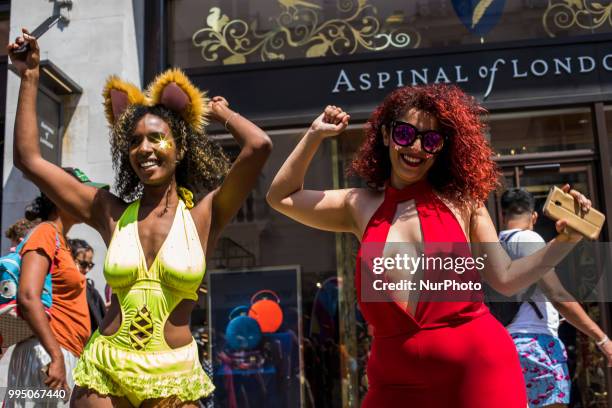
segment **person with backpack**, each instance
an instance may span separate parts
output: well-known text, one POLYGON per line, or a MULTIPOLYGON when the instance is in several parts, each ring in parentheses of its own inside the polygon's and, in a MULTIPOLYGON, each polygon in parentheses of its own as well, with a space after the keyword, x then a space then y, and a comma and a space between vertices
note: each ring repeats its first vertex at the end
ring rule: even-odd
MULTIPOLYGON (((98 329, 106 313, 106 305, 104 299, 95 287, 93 279, 86 278, 87 301, 89 310, 92 334, 98 329)), ((80 239, 69 239, 68 243, 71 249, 72 255, 80 272, 85 276, 90 272, 94 265, 93 260, 94 253, 92 248, 87 241, 80 239)))
MULTIPOLYGON (((7 384, 8 389, 66 390, 66 399, 55 398, 42 402, 37 402, 36 406, 55 407, 69 407, 68 398, 70 390, 74 387, 72 372, 85 345, 90 336, 90 320, 86 297, 86 280, 77 267, 72 255, 65 235, 73 225, 81 223, 69 213, 58 207, 43 192, 26 208, 25 217, 29 220, 43 220, 29 235, 20 249, 21 262, 17 292, 17 302, 20 315, 29 325, 34 335, 16 345, 13 351, 9 365, 7 384), (52 306, 46 311, 41 299, 44 281, 49 273, 51 274, 52 290, 52 306)), ((84 184, 93 184, 77 169, 63 169, 84 184)), ((26 399, 6 399, 4 407, 9 408, 26 406, 26 399)))
POLYGON ((19 219, 13 224, 5 231, 5 236, 10 240, 11 244, 10 252, 13 252, 17 246, 26 236, 39 222, 39 220, 30 221, 24 218, 19 219))
MULTIPOLYGON (((559 321, 559 313, 571 324, 594 341, 605 356, 608 362, 608 367, 612 366, 612 343, 601 329, 588 315, 582 307, 563 287, 553 269, 536 284, 526 290, 519 301, 502 303, 494 302, 489 304, 494 315, 505 324, 517 348, 525 380, 530 407, 563 407, 570 403, 570 378, 568 372, 566 349, 558 336, 559 321), (503 305, 506 315, 495 313, 496 308, 503 305)), ((501 198, 501 204, 504 228, 499 234, 499 240, 513 260, 527 256, 544 246, 546 241, 533 229, 539 215, 535 210, 535 200, 532 194, 525 190, 516 188, 504 192, 501 198)))

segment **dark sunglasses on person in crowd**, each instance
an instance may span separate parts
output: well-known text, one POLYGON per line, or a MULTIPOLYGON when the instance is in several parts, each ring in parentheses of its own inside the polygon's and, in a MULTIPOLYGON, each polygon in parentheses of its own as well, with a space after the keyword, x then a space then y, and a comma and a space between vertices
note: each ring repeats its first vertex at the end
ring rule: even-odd
POLYGON ((81 261, 77 261, 77 264, 82 268, 88 270, 92 269, 95 265, 93 262, 81 261))
POLYGON ((426 152, 432 154, 436 154, 440 152, 444 146, 445 138, 442 134, 434 130, 428 130, 420 131, 412 124, 397 120, 396 120, 391 123, 391 135, 394 142, 399 146, 406 147, 413 145, 417 139, 420 139, 422 148, 426 152))

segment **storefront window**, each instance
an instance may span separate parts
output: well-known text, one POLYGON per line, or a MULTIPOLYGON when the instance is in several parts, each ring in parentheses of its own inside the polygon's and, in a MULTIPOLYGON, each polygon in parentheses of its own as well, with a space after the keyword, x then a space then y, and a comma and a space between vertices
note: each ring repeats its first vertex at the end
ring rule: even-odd
MULTIPOLYGON (((356 255, 359 247, 359 242, 355 236, 347 233, 342 235, 341 245, 339 249, 338 256, 341 261, 340 273, 343 281, 343 292, 341 296, 341 301, 349 317, 341 321, 344 325, 343 335, 341 339, 343 347, 347 352, 342 361, 347 368, 343 377, 343 391, 348 406, 359 406, 368 389, 366 368, 372 337, 368 326, 359 309, 354 282, 355 264, 356 255)), ((365 181, 348 171, 351 162, 365 136, 362 125, 355 124, 337 138, 337 155, 336 164, 340 182, 340 187, 345 188, 366 187, 365 181)))
MULTIPOLYGON (((4 20, 0 19, 0 41, 4 41, 4 43, 8 43, 9 39, 9 21, 8 19, 4 20)), ((2 47, 4 48, 0 51, 0 56, 6 56, 7 54, 6 47, 2 47)))
MULTIPOLYGON (((568 182, 573 186, 589 195, 594 197, 594 187, 590 181, 594 172, 591 161, 559 163, 553 160, 548 164, 541 154, 537 163, 532 160, 538 156, 532 153, 549 152, 561 152, 582 149, 594 149, 594 141, 590 111, 586 109, 563 110, 513 113, 509 114, 493 114, 490 119, 490 138, 496 151, 503 155, 514 155, 517 159, 510 165, 502 163, 500 165, 507 187, 522 187, 535 194, 537 208, 541 208, 550 187, 568 182)), ((568 347, 571 370, 576 386, 573 390, 575 401, 602 401, 601 390, 605 388, 602 382, 603 377, 596 375, 591 367, 603 368, 600 355, 585 346, 588 342, 568 325, 564 325, 561 330, 562 339, 568 347)), ((345 379, 347 394, 357 402, 363 398, 368 387, 365 369, 372 336, 356 309, 354 326, 350 332, 352 339, 348 336, 343 339, 357 364, 356 372, 349 372, 345 379)), ((338 137, 339 169, 347 168, 364 137, 363 130, 357 127, 338 137)), ((344 286, 348 293, 354 268, 355 253, 359 244, 353 236, 344 233, 344 245, 341 254, 344 264, 344 286)), ((554 223, 541 216, 535 229, 548 240, 554 237, 554 223)), ((363 181, 349 174, 344 175, 342 187, 363 187, 363 181)), ((597 304, 589 304, 586 309, 597 322, 599 310, 597 304)), ((609 125, 612 130, 612 109, 607 114, 609 125)), ((591 271, 581 270, 582 277, 591 271)), ((356 302, 352 297, 347 302, 356 302)))
MULTIPOLYGON (((8 6, 4 2, 0 0, 0 42, 3 44, 9 44, 9 33, 10 29, 9 22, 10 13, 8 11, 8 6)), ((0 52, 0 56, 6 56, 7 52, 6 47, 1 47, 0 52)))
MULTIPOLYGON (((605 109, 606 127, 608 134, 608 147, 609 145, 608 152, 611 156, 612 154, 612 106, 606 106, 605 109)), ((612 178, 612 157, 610 160, 610 175, 612 178)))
POLYGON ((468 44, 485 44, 539 38, 567 37, 612 31, 612 24, 608 18, 612 5, 603 5, 586 0, 569 1, 561 0, 497 0, 493 1, 419 0, 401 3, 378 0, 309 0, 305 1, 285 0, 267 0, 255 2, 244 0, 219 0, 203 3, 197 0, 172 0, 169 7, 170 47, 170 64, 186 68, 305 58, 313 58, 421 48, 437 48, 468 44))
POLYGON ((37 102, 39 135, 41 154, 45 159, 59 165, 61 162, 61 110, 62 106, 56 97, 51 96, 43 91, 39 91, 37 102))
MULTIPOLYGON (((7 54, 6 47, 0 47, 0 98, 2 101, 0 104, 0 146, 4 146, 5 123, 6 97, 7 65, 7 54)), ((8 10, 10 3, 6 5, 4 1, 0 1, 0 42, 3 44, 9 44, 9 20, 10 14, 8 10), (8 11, 3 11, 5 9, 8 11)), ((3 159, 0 162, 0 177, 2 177, 3 159)), ((0 191, 0 200, 2 200, 2 191, 0 191)))
MULTIPOLYGON (((265 195, 274 176, 302 135, 292 132, 271 130, 270 135, 274 144, 274 151, 260 177, 259 182, 240 212, 225 230, 208 264, 212 353, 213 378, 217 387, 215 405, 230 406, 229 401, 236 400, 236 406, 342 407, 340 358, 339 287, 336 256, 336 237, 332 234, 304 226, 271 209, 265 201, 265 195), (252 344, 241 344, 233 332, 240 327, 240 307, 251 309, 253 304, 265 299, 272 300, 279 305, 282 316, 280 326, 271 332, 262 331, 260 340, 252 339, 252 344)), ((333 187, 331 144, 324 143, 315 157, 305 180, 306 188, 325 190, 333 187)), ((237 148, 230 139, 221 143, 230 157, 236 157, 237 148)))
POLYGON ((566 110, 546 111, 493 114, 489 120, 489 137, 495 152, 499 156, 583 149, 594 149, 593 125, 590 111, 586 109, 570 109, 566 110))

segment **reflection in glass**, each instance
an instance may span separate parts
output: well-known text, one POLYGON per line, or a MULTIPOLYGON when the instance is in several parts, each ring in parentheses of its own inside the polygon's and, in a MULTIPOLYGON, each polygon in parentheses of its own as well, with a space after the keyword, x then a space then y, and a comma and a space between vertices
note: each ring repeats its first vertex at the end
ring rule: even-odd
POLYGON ((170 49, 170 64, 185 68, 343 55, 418 48, 443 48, 469 44, 487 44, 511 41, 558 37, 571 37, 612 31, 610 16, 612 4, 605 5, 587 0, 543 0, 531 1, 515 0, 477 1, 421 0, 394 2, 379 0, 263 0, 255 2, 244 0, 215 0, 203 3, 197 0, 171 0, 169 5, 170 49))
MULTIPOLYGON (((9 16, 8 14, 6 15, 0 15, 0 43, 4 44, 8 44, 9 42, 9 29, 10 31, 9 22, 9 16)), ((3 55, 7 55, 6 47, 0 47, 0 55, 5 56, 3 55)))
MULTIPOLYGON (((340 322, 344 327, 343 335, 341 339, 343 346, 347 353, 343 360, 344 365, 348 367, 343 376, 343 382, 346 399, 353 406, 359 406, 367 391, 368 387, 366 368, 372 337, 371 329, 363 317, 358 306, 354 283, 355 261, 359 245, 357 238, 352 234, 341 234, 340 246, 338 254, 342 268, 343 291, 340 298, 341 308, 344 312, 340 322)), ((363 180, 347 172, 352 159, 363 140, 365 135, 361 125, 356 125, 354 129, 349 129, 337 137, 338 150, 337 161, 338 172, 341 176, 339 188, 367 187, 363 180)))
POLYGON ((498 156, 580 149, 594 149, 594 138, 590 111, 586 109, 568 110, 494 114, 490 116, 489 125, 490 140, 495 151, 498 156))
MULTIPOLYGON (((225 229, 208 266, 212 268, 227 269, 246 268, 245 276, 253 278, 261 268, 300 266, 299 291, 296 295, 302 311, 301 327, 303 341, 301 349, 303 365, 303 407, 340 408, 342 404, 340 359, 344 352, 340 345, 340 322, 339 294, 341 283, 337 274, 336 247, 334 234, 307 227, 271 209, 265 201, 265 195, 272 180, 287 157, 304 133, 283 130, 268 132, 274 144, 274 152, 264 168, 257 184, 241 211, 225 229)), ((305 188, 320 190, 333 188, 331 145, 325 142, 315 156, 305 180, 305 188)), ((240 297, 245 287, 226 285, 221 288, 217 285, 212 296, 230 303, 240 297)), ((234 159, 238 150, 229 142, 223 144, 228 156, 234 159)), ((297 405, 274 405, 270 402, 270 406, 293 407, 297 405)), ((226 310, 225 325, 230 310, 226 310)), ((255 402, 248 401, 254 407, 255 402)), ((282 298, 287 299, 288 293, 282 298)))
MULTIPOLYGON (((608 152, 612 157, 612 106, 606 106, 605 109, 606 128, 608 133, 608 139, 609 147, 608 152)), ((610 158, 610 175, 612 178, 612 158, 610 158)))
MULTIPOLYGON (((409 26, 402 26, 403 18, 398 13, 383 17, 369 0, 339 0, 334 4, 324 4, 320 1, 290 0, 279 0, 259 8, 255 13, 245 16, 234 14, 223 4, 201 11, 207 15, 203 25, 201 20, 196 21, 182 36, 191 36, 180 40, 183 46, 187 46, 190 53, 197 49, 202 60, 212 65, 221 64, 225 65, 296 58, 311 58, 329 56, 350 55, 358 52, 410 48, 417 48, 420 40, 418 32, 409 26), (259 14, 262 10, 266 10, 266 18, 262 19, 259 14)), ((183 2, 173 2, 174 23, 178 19, 183 22, 180 6, 183 2)), ((183 61, 176 60, 172 63, 185 66, 183 61)))

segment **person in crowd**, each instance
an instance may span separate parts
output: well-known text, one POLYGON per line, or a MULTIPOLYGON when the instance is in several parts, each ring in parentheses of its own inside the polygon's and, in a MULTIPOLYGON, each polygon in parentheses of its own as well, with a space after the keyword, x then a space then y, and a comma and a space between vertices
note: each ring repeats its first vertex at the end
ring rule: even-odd
MULTIPOLYGON (((484 134, 483 109, 456 86, 437 84, 418 87, 402 87, 392 92, 375 110, 366 125, 365 138, 351 165, 352 170, 371 187, 318 191, 304 188, 304 176, 315 153, 324 139, 338 135, 348 126, 350 116, 339 107, 330 105, 317 117, 278 172, 266 197, 272 207, 299 222, 321 230, 353 233, 361 242, 355 281, 360 309, 374 332, 367 370, 369 388, 362 404, 364 408, 415 406, 433 408, 524 408, 527 404, 524 381, 515 347, 507 331, 489 312, 480 290, 457 291, 413 290, 375 292, 376 282, 395 283, 420 277, 420 282, 440 283, 441 278, 456 284, 478 284, 481 277, 503 294, 513 293, 540 279, 555 264, 565 257, 581 236, 563 233, 566 221, 557 222, 558 237, 534 255, 512 263, 499 243, 495 229, 484 203, 498 182, 498 172, 484 134), (377 259, 392 260, 410 253, 406 248, 410 244, 423 250, 423 257, 473 258, 483 262, 483 268, 444 271, 431 266, 414 274, 397 274, 399 267, 391 267, 382 279, 373 269, 377 259)), ((564 186, 585 210, 591 205, 588 199, 578 192, 564 186)))
POLYGON ((198 407, 198 400, 209 395, 215 387, 202 369, 189 325, 190 314, 197 298, 197 291, 205 272, 205 254, 211 254, 222 230, 238 211, 256 182, 272 148, 270 138, 254 124, 230 108, 226 99, 217 95, 210 100, 179 70, 168 70, 155 79, 145 93, 133 85, 111 76, 104 90, 105 111, 111 127, 110 145, 116 176, 116 194, 79 184, 41 156, 38 139, 36 103, 40 53, 36 39, 23 29, 23 36, 8 46, 8 52, 21 81, 14 135, 14 164, 62 209, 97 230, 108 246, 103 273, 113 292, 110 308, 99 329, 90 339, 74 371, 75 387, 72 397, 73 406, 155 406, 159 404, 198 407), (220 123, 231 133, 242 149, 231 166, 220 146, 206 136, 203 130, 208 118, 220 123), (17 56, 13 51, 26 41, 31 50, 17 56))
MULTIPOLYGON (((34 336, 17 344, 14 349, 9 364, 7 387, 11 389, 49 389, 63 390, 67 397, 74 384, 71 374, 90 334, 90 322, 86 299, 85 278, 78 270, 73 260, 67 243, 66 234, 78 221, 69 213, 56 206, 45 194, 41 193, 25 211, 26 220, 43 220, 33 231, 21 250, 22 261, 18 288, 17 301, 21 316, 27 321, 33 332, 34 336), (53 306, 46 312, 41 299, 44 281, 48 273, 51 273, 53 306)), ((39 406, 68 407, 67 399, 55 398, 39 406)), ((25 407, 27 402, 23 399, 7 399, 4 407, 25 407)), ((68 177, 78 183, 71 175, 59 169, 68 177)))
MULTIPOLYGON (((568 371, 566 350, 558 335, 559 323, 559 313, 571 324, 594 341, 607 360, 608 366, 612 366, 612 344, 608 337, 590 317, 570 293, 565 290, 555 271, 551 270, 538 281, 528 301, 522 302, 517 314, 507 328, 517 348, 527 389, 529 407, 566 407, 570 401, 570 377, 568 371)), ((499 234, 499 239, 505 243, 505 247, 511 259, 518 259, 530 255, 545 246, 545 241, 534 229, 538 216, 535 206, 535 197, 526 190, 516 188, 505 191, 501 197, 501 204, 504 228, 499 234)))
MULTIPOLYGON (((106 307, 105 302, 100 293, 96 290, 95 285, 92 279, 86 278, 87 300, 89 310, 92 334, 97 330, 106 313, 106 307)), ((80 272, 85 276, 93 269, 94 265, 93 260, 94 254, 93 249, 85 240, 79 239, 69 239, 68 243, 70 247, 72 255, 80 272)))
POLYGON ((20 218, 5 231, 5 235, 11 242, 11 252, 13 252, 17 246, 26 236, 41 220, 35 220, 31 221, 25 218, 20 218))

